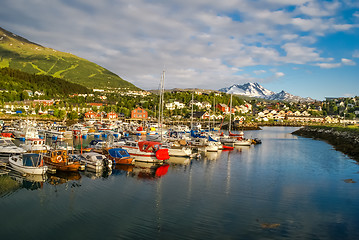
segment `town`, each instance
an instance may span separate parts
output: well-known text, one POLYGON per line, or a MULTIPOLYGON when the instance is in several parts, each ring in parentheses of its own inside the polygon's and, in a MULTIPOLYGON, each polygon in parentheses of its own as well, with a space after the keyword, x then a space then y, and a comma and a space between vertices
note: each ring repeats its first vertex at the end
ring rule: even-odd
MULTIPOLYGON (((262 124, 295 123, 305 124, 318 123, 334 123, 357 124, 359 115, 359 97, 344 98, 346 97, 328 98, 324 101, 302 102, 292 102, 274 101, 252 98, 247 98, 237 95, 233 95, 233 104, 231 109, 229 102, 230 95, 217 91, 193 89, 194 90, 169 90, 165 92, 164 114, 166 121, 188 121, 193 120, 205 122, 210 120, 218 123, 224 120, 228 121, 228 114, 232 112, 232 120, 244 125, 250 123, 262 124)), ((69 95, 67 99, 53 99, 49 100, 41 99, 41 93, 25 90, 26 99, 22 101, 2 102, 0 110, 0 119, 7 120, 22 118, 29 118, 60 121, 67 120, 84 121, 92 119, 101 120, 129 120, 156 121, 159 107, 158 94, 147 91, 119 91, 95 89, 89 94, 77 94, 69 95)))

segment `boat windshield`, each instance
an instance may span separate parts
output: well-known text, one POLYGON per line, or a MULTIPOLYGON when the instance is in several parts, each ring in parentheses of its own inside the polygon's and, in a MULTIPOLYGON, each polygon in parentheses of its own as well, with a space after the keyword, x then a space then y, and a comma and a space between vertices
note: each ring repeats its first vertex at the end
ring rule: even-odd
POLYGON ((5 146, 14 146, 15 144, 10 140, 4 139, 0 139, 0 145, 5 146))
POLYGON ((108 151, 111 157, 117 158, 128 157, 130 156, 127 151, 126 151, 123 149, 118 148, 114 148, 112 149, 111 149, 108 151))
POLYGON ((40 165, 41 163, 41 158, 39 154, 24 154, 23 157, 23 165, 26 166, 30 166, 35 167, 40 165))

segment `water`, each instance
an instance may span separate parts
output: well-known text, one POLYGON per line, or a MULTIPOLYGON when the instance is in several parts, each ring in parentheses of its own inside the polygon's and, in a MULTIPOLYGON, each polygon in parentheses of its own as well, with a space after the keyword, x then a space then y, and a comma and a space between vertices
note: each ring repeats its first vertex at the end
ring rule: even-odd
POLYGON ((4 176, 0 182, 1 239, 188 239, 359 239, 359 192, 358 183, 350 183, 349 179, 359 182, 358 165, 344 154, 336 151, 325 142, 290 135, 296 129, 285 127, 267 127, 260 131, 246 131, 245 136, 262 138, 262 144, 218 153, 208 153, 201 159, 179 163, 179 159, 174 159, 168 169, 156 174, 155 169, 137 167, 133 168, 114 170, 111 175, 96 175, 88 173, 69 175, 62 175, 42 183, 33 183, 22 180, 5 179, 15 186, 11 189, 3 190, 4 176))

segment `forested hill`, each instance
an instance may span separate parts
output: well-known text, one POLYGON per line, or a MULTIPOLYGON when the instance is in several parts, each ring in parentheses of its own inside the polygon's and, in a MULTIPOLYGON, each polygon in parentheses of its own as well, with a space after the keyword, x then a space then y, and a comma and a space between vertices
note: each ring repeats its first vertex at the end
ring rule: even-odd
POLYGON ((24 38, 16 35, 0 27, 0 68, 7 67, 20 70, 31 74, 46 75, 67 80, 67 81, 80 84, 89 88, 115 88, 136 90, 140 89, 129 82, 122 79, 122 78, 106 69, 94 63, 71 54, 44 47, 35 43, 31 42, 24 38))
POLYGON ((42 97, 46 99, 57 97, 64 97, 70 94, 81 93, 88 93, 89 89, 79 84, 69 82, 65 80, 45 75, 41 75, 31 74, 17 70, 8 68, 0 68, 0 80, 1 84, 0 88, 1 90, 0 95, 2 95, 3 101, 24 100, 30 96, 24 90, 29 90, 34 93, 36 91, 43 94, 42 97))

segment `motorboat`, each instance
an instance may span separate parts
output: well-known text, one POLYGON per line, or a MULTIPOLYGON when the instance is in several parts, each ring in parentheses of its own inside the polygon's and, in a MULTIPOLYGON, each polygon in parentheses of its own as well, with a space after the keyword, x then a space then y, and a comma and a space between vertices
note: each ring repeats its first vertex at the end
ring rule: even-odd
POLYGON ((41 155, 37 153, 26 153, 22 154, 9 156, 9 163, 11 167, 15 170, 19 172, 28 174, 41 175, 45 174, 48 169, 48 166, 44 165, 44 163, 43 159, 41 155))
POLYGON ((8 158, 11 155, 21 154, 26 152, 26 150, 20 147, 16 146, 14 142, 12 140, 6 139, 2 139, 1 137, 0 142, 0 157, 4 157, 8 158))
POLYGON ((99 153, 93 152, 85 152, 87 153, 68 155, 71 157, 76 161, 76 160, 81 162, 81 163, 85 164, 86 169, 97 172, 101 171, 107 168, 107 169, 111 169, 112 167, 112 161, 108 159, 105 155, 99 153))
POLYGON ((17 126, 13 133, 14 133, 15 138, 24 139, 37 138, 39 137, 39 133, 37 129, 35 127, 33 123, 29 122, 20 122, 19 126, 17 126))
POLYGON ((133 164, 134 160, 126 150, 121 148, 105 148, 101 149, 95 149, 92 151, 105 155, 108 159, 112 161, 114 165, 121 164, 129 164, 129 165, 133 164))
POLYGON ((170 157, 191 157, 192 155, 192 150, 187 144, 185 140, 181 140, 181 141, 170 142, 166 142, 162 145, 164 149, 165 148, 168 148, 168 152, 170 157))
POLYGON ((135 161, 147 162, 160 163, 170 158, 168 149, 166 148, 162 148, 161 149, 162 145, 160 142, 150 141, 127 141, 125 145, 122 146, 123 149, 127 150, 129 154, 135 158, 135 161))

